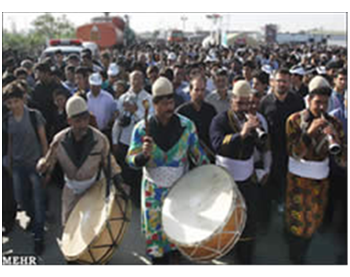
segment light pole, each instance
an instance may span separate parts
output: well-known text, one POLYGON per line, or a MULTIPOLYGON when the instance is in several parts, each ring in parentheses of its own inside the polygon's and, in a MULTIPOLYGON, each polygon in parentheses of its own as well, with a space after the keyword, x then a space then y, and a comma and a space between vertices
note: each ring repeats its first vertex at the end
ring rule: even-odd
POLYGON ((183 24, 183 31, 185 34, 186 21, 188 20, 188 16, 187 18, 185 15, 181 17, 181 20, 183 24))
POLYGON ((218 21, 222 19, 222 15, 218 14, 208 14, 210 15, 206 15, 206 18, 212 21, 212 24, 211 37, 214 37, 215 41, 215 43, 218 43, 219 39, 218 40, 218 35, 214 36, 214 34, 218 34, 220 33, 219 30, 218 21), (215 28, 216 27, 218 28, 215 28))

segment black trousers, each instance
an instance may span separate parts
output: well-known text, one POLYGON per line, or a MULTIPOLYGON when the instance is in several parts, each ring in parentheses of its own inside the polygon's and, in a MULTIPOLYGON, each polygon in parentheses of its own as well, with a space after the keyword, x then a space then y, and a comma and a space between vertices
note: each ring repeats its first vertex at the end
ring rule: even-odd
POLYGON ((305 262, 305 258, 311 242, 312 238, 304 238, 296 236, 290 233, 287 234, 288 239, 289 249, 289 257, 290 259, 293 264, 304 264, 305 262))
POLYGON ((235 261, 239 264, 252 264, 253 262, 255 250, 255 239, 257 231, 257 226, 259 214, 259 192, 260 190, 257 184, 251 178, 247 180, 242 182, 236 182, 240 191, 244 198, 247 208, 247 219, 246 224, 240 239, 231 252, 230 255, 233 255, 235 261))
POLYGON ((126 163, 125 159, 127 155, 128 150, 128 146, 124 144, 120 143, 119 142, 118 147, 118 148, 115 154, 116 159, 122 170, 122 175, 124 182, 130 186, 131 188, 131 198, 136 207, 140 207, 141 205, 141 189, 142 171, 140 170, 136 170, 132 168, 126 163))
POLYGON ((234 247, 234 258, 238 265, 239 264, 246 265, 253 264, 253 260, 255 251, 255 246, 256 244, 255 239, 251 239, 253 240, 243 241, 239 241, 234 247))

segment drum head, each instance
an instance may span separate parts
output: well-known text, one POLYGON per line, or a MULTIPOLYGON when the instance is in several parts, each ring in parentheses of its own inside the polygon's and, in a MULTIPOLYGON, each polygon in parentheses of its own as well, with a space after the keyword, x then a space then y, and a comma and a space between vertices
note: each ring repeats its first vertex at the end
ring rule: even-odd
MULTIPOLYGON (((98 236, 103 229, 105 223, 111 211, 111 206, 114 199, 114 193, 111 193, 108 204, 105 203, 105 179, 104 179, 96 183, 87 191, 74 208, 67 221, 62 237, 61 247, 63 254, 67 257, 73 258, 78 256, 85 251, 94 238, 98 236)), ((115 189, 112 186, 111 189, 115 189)))
POLYGON ((193 246, 208 239, 225 225, 229 218, 235 208, 237 194, 234 189, 235 184, 229 173, 223 168, 213 165, 206 165, 194 169, 188 173, 176 182, 165 199, 162 209, 162 219, 163 229, 169 240, 180 246, 193 246))

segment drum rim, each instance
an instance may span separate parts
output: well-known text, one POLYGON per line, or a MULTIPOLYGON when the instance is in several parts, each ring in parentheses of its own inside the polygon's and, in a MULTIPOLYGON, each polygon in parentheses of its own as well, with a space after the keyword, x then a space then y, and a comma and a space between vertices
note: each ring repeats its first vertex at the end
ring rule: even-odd
MULTIPOLYGON (((102 233, 105 229, 108 220, 111 215, 113 205, 115 198, 115 188, 111 185, 110 195, 109 195, 107 207, 105 204, 104 208, 107 208, 106 216, 104 222, 101 226, 97 233, 89 243, 83 248, 81 250, 79 254, 71 255, 66 255, 65 250, 64 252, 63 248, 61 244, 61 251, 62 251, 65 258, 69 258, 69 260, 78 260, 81 255, 86 252, 96 239, 99 238, 102 233)), ((83 200, 83 197, 79 199, 80 200, 76 203, 76 207, 79 203, 79 202, 83 200)), ((63 229, 63 234, 65 233, 66 226, 68 226, 68 224, 67 225, 66 223, 64 230, 63 229)), ((99 182, 103 182, 102 178, 99 182)), ((88 189, 88 190, 92 189, 94 185, 92 187, 88 189)), ((68 223, 69 219, 70 218, 68 218, 67 222, 68 223)), ((106 199, 104 198, 103 202, 106 199)), ((72 212, 71 214, 69 217, 72 215, 72 212)), ((62 239, 62 243, 63 245, 63 241, 62 239)), ((100 184, 103 185, 105 184, 100 184)), ((63 235, 62 236, 63 239, 63 235)))
MULTIPOLYGON (((167 238, 170 242, 174 244, 178 247, 189 247, 189 248, 198 246, 203 243, 210 241, 217 234, 219 230, 224 228, 231 218, 232 214, 234 210, 234 205, 235 201, 232 201, 229 212, 228 213, 225 219, 221 225, 213 231, 213 234, 208 237, 200 242, 190 243, 180 243, 174 240, 170 237, 168 235, 165 231, 163 223, 163 209, 165 201, 167 197, 174 188, 176 185, 182 178, 179 178, 172 186, 169 190, 168 194, 164 200, 162 204, 161 212, 162 210, 161 223, 162 229, 167 238)), ((191 171, 200 169, 198 168, 209 167, 214 167, 222 169, 229 177, 233 182, 236 186, 240 195, 242 196, 242 207, 246 212, 247 208, 246 205, 245 200, 241 194, 237 185, 233 178, 226 168, 216 165, 212 164, 208 164, 206 165, 198 166, 191 171)), ((237 195, 236 199, 239 196, 237 195)))

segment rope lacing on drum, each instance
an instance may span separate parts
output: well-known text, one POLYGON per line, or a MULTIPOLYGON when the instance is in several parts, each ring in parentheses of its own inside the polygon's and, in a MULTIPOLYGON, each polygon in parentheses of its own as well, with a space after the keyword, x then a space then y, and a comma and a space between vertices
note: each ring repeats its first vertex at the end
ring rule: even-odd
MULTIPOLYGON (((125 233, 126 226, 130 221, 130 220, 127 215, 128 211, 129 203, 130 202, 126 201, 124 210, 120 202, 117 198, 115 198, 115 202, 116 202, 122 215, 121 217, 113 218, 108 219, 106 222, 106 227, 112 243, 108 244, 92 246, 95 242, 97 239, 97 237, 92 241, 87 250, 90 255, 94 265, 97 264, 101 264, 101 260, 102 262, 113 250, 117 249, 119 245, 117 243, 125 233), (121 226, 120 231, 115 239, 113 238, 113 234, 111 230, 111 223, 109 222, 115 221, 119 221, 121 220, 123 221, 121 226), (96 260, 96 259, 93 254, 92 249, 100 249, 102 248, 108 248, 108 250, 102 256, 99 260, 96 260)), ((81 263, 90 264, 89 262, 80 261, 81 263)), ((120 195, 116 195, 117 197, 121 197, 120 195)))

